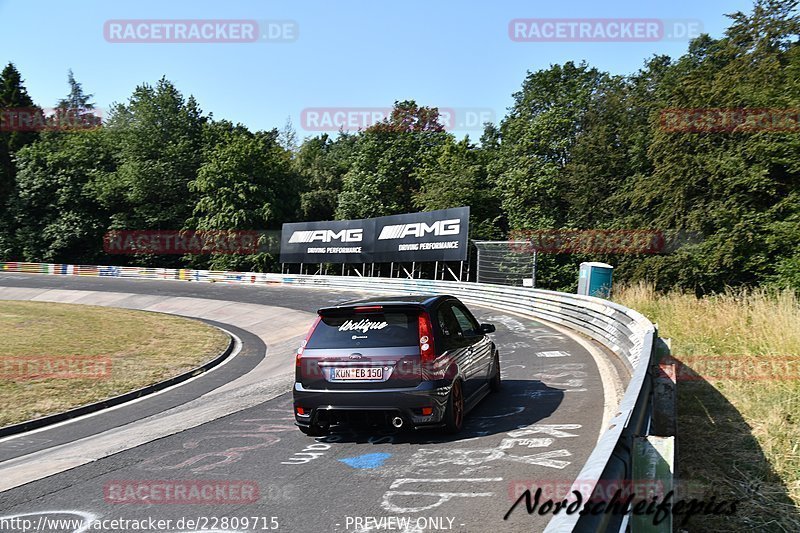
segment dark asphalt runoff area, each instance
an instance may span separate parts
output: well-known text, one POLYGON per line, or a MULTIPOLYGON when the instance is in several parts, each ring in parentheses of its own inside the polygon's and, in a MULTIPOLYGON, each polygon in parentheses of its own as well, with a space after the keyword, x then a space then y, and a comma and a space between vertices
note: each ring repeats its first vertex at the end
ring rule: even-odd
MULTIPOLYGON (((577 341, 535 320, 492 309, 470 306, 480 321, 494 323, 498 331, 491 336, 499 347, 503 372, 502 390, 485 398, 466 418, 464 432, 452 438, 435 432, 348 431, 317 438, 304 436, 293 424, 290 381, 284 394, 252 407, 181 432, 0 493, 0 530, 64 532, 112 531, 323 532, 501 532, 541 531, 551 516, 528 515, 523 504, 503 520, 520 490, 529 487, 562 490, 574 480, 596 443, 603 415, 603 387, 593 358, 577 341)), ((0 286, 123 292, 238 301, 307 311, 348 298, 347 294, 277 285, 257 286, 0 273, 0 286)), ((120 424, 135 423, 136 415, 119 410, 120 424)), ((182 399, 167 395, 163 400, 173 406, 182 399)))

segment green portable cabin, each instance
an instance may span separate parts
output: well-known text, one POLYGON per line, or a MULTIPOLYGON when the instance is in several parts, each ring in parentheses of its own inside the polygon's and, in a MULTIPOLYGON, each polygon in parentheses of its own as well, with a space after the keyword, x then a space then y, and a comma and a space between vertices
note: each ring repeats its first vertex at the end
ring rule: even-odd
POLYGON ((593 296, 604 298, 610 297, 612 286, 612 282, 613 266, 599 262, 585 262, 580 264, 580 270, 578 284, 578 294, 593 296))

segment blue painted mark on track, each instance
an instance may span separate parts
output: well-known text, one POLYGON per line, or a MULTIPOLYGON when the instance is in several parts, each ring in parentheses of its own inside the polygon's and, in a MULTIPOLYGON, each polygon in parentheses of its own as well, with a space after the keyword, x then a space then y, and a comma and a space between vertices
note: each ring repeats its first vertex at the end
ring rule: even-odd
POLYGON ((392 455, 389 453, 372 453, 359 456, 338 460, 354 468, 363 469, 368 469, 377 468, 383 465, 383 463, 392 455))

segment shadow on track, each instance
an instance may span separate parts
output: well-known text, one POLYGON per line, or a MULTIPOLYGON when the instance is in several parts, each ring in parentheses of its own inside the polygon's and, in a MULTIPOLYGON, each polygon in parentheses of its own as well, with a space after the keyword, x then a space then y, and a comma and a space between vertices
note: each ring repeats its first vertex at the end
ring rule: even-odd
POLYGON ((466 415, 462 431, 456 435, 446 435, 439 429, 404 430, 365 428, 344 428, 336 429, 331 433, 341 436, 340 443, 373 443, 383 442, 375 437, 393 435, 392 444, 423 444, 453 442, 502 433, 528 426, 548 417, 556 410, 563 400, 564 392, 560 389, 550 387, 537 380, 504 380, 500 391, 484 397, 478 405, 466 415))

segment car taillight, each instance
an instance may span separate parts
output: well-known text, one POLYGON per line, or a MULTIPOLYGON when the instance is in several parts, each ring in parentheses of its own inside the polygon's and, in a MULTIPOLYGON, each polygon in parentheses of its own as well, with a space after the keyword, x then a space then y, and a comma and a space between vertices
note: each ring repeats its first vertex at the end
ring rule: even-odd
POLYGON ((296 359, 296 365, 298 368, 301 364, 301 357, 304 351, 306 345, 310 339, 315 329, 320 321, 322 317, 318 315, 316 319, 307 334, 305 338, 302 342, 297 352, 296 359))
POLYGON ((383 310, 383 306, 378 305, 376 306, 360 306, 354 308, 354 312, 359 313, 371 313, 380 312, 383 310))
POLYGON ((433 330, 429 314, 426 312, 421 312, 418 317, 419 344, 420 348, 421 363, 423 364, 423 368, 426 363, 432 363, 435 358, 435 351, 433 339, 433 330))

